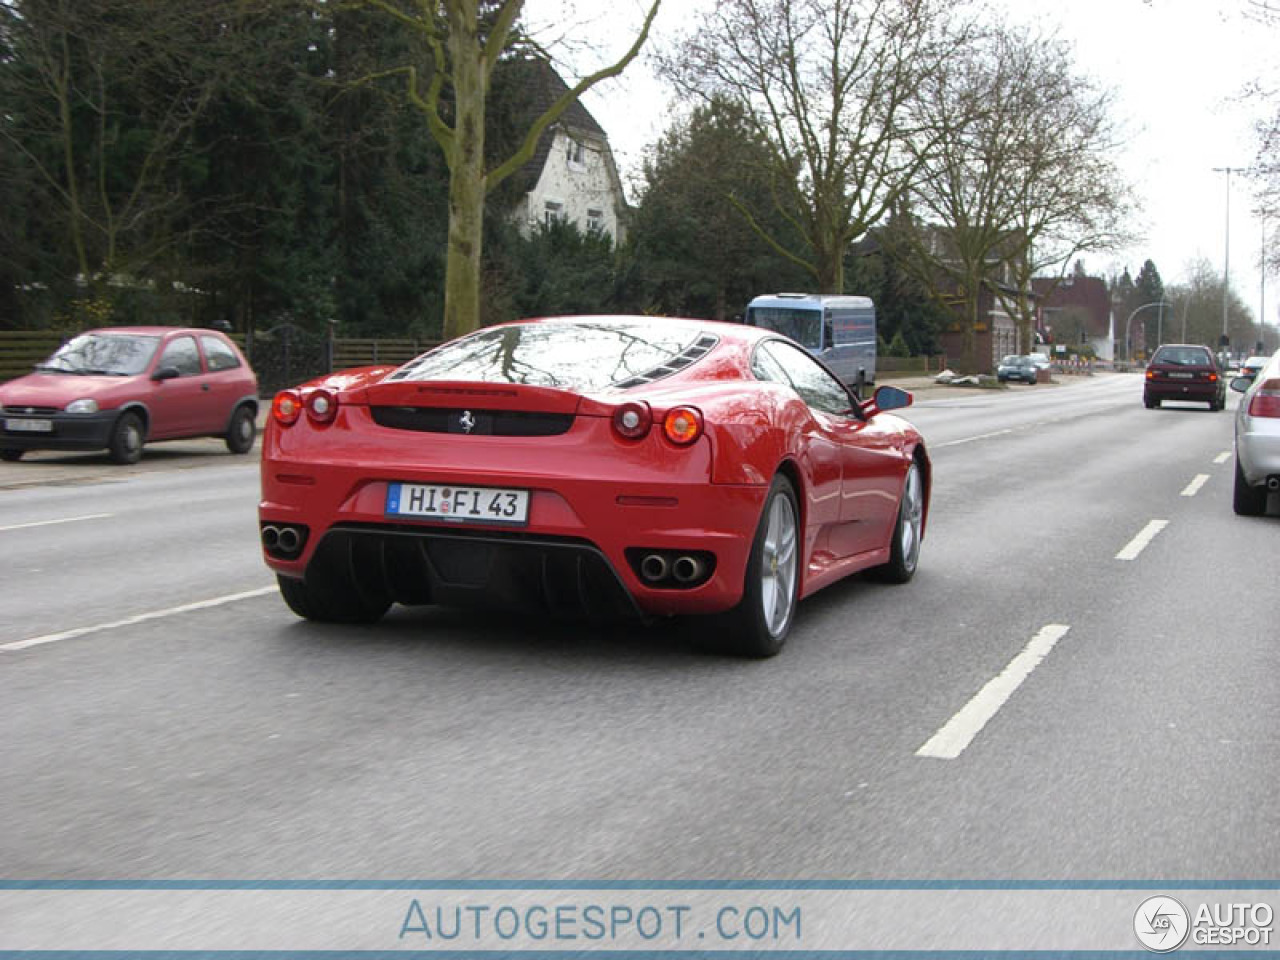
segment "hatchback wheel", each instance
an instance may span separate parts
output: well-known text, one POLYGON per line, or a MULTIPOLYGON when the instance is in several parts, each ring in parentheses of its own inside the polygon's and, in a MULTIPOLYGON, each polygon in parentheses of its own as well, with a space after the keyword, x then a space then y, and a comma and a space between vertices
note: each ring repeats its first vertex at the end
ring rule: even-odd
POLYGON ((246 454, 252 449, 256 435, 256 423, 254 411, 248 406, 241 406, 236 410, 225 438, 225 442, 230 452, 234 454, 246 454))
POLYGON ((118 418, 112 430, 108 444, 109 457, 118 464, 136 464, 141 458, 145 437, 143 422, 137 413, 125 412, 118 418))

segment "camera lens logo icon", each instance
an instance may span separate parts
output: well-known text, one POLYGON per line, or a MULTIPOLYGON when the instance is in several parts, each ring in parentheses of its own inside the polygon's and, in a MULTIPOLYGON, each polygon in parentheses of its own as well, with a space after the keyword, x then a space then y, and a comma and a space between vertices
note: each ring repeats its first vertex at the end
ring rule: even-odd
POLYGON ((1176 899, 1164 895, 1148 898, 1137 909, 1134 919, 1134 931, 1140 943, 1151 952, 1164 953, 1174 951, 1185 942, 1190 928, 1190 917, 1185 907, 1176 899))

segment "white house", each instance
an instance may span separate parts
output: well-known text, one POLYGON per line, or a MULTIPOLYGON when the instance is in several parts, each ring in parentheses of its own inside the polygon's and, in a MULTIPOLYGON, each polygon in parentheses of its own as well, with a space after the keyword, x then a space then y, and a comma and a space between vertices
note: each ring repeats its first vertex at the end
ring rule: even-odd
MULTIPOLYGON (((534 156, 521 174, 529 187, 513 213, 526 234, 531 234, 537 226, 555 220, 573 222, 582 232, 599 231, 608 234, 617 245, 625 240, 625 219, 626 203, 619 175, 605 132, 580 102, 574 102, 542 136, 534 156)), ((569 88, 546 61, 535 61, 540 65, 530 70, 531 81, 538 86, 531 99, 537 110, 545 109, 569 88)))

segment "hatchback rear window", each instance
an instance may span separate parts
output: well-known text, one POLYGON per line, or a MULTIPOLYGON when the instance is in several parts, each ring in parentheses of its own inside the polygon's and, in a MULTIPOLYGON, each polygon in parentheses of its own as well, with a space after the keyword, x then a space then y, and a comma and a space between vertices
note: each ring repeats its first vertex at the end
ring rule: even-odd
POLYGON ((1166 364, 1188 366, 1213 366, 1213 360, 1208 350, 1204 348, 1190 347, 1179 347, 1175 348, 1161 348, 1154 354, 1151 363, 1156 364, 1166 364))
POLYGON ((616 386, 625 387, 660 378, 702 357, 716 341, 690 325, 640 321, 559 322, 552 320, 490 328, 446 344, 406 364, 386 379, 395 381, 459 380, 513 383, 582 391, 616 386))

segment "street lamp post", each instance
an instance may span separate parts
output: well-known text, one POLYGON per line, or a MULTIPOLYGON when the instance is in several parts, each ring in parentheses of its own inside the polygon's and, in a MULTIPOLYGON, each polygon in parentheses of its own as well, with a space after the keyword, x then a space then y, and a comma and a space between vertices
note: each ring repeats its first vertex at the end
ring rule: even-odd
POLYGON ((1145 309, 1157 307, 1161 309, 1161 316, 1164 306, 1169 305, 1167 300, 1162 299, 1158 301, 1155 301, 1140 305, 1131 312, 1126 320, 1125 327, 1125 349, 1126 361, 1132 362, 1132 353, 1130 341, 1130 331, 1132 319, 1140 312, 1145 309))

